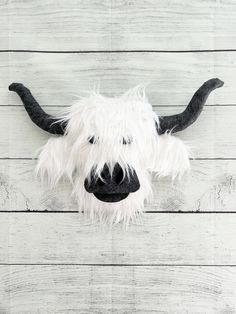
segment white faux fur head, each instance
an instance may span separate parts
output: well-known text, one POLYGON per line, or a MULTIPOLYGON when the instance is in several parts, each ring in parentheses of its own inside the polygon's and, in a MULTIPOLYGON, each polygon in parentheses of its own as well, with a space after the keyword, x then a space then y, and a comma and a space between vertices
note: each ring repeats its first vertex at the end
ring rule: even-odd
POLYGON ((169 176, 173 179, 183 174, 189 167, 189 156, 187 148, 181 140, 169 134, 158 135, 156 128, 159 122, 158 117, 147 100, 143 89, 135 88, 116 98, 108 98, 93 92, 89 97, 80 99, 78 103, 70 107, 66 114, 61 119, 68 122, 65 135, 57 138, 51 138, 41 150, 37 167, 37 171, 43 181, 47 180, 48 184, 53 188, 63 176, 69 179, 73 187, 73 194, 78 203, 78 210, 86 212, 94 220, 104 221, 110 223, 122 222, 127 223, 143 211, 145 202, 151 197, 152 191, 151 177, 152 173, 161 176, 169 176), (91 170, 95 170, 97 177, 100 177, 103 168, 106 163, 111 173, 117 162, 127 176, 130 168, 134 169, 139 179, 140 189, 133 193, 130 193, 126 199, 113 203, 108 203, 98 200, 93 194, 86 191, 84 185, 85 179, 90 178, 91 170))

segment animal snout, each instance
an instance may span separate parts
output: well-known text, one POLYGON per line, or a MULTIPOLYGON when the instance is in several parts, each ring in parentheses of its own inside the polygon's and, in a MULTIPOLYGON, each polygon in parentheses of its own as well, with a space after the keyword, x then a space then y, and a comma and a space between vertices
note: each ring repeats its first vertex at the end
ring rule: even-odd
POLYGON ((120 165, 117 162, 114 167, 112 173, 109 169, 108 165, 106 163, 99 177, 95 176, 94 170, 92 170, 90 176, 90 180, 86 179, 84 185, 87 192, 92 193, 101 201, 110 202, 116 202, 121 200, 127 197, 131 193, 136 192, 140 188, 140 184, 136 173, 134 169, 128 168, 128 173, 124 173, 124 172, 120 165))

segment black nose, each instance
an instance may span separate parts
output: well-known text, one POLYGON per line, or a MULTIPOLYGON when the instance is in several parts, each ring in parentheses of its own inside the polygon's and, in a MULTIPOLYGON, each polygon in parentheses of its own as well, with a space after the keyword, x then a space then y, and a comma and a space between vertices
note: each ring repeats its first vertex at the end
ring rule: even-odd
POLYGON ((129 173, 125 174, 120 165, 116 163, 111 174, 108 167, 106 163, 101 173, 101 178, 97 178, 94 174, 94 170, 92 170, 90 176, 90 180, 86 179, 84 185, 87 192, 92 193, 96 196, 99 200, 107 202, 116 202, 121 200, 127 197, 129 193, 136 192, 140 188, 140 184, 136 173, 134 169, 129 168, 129 173))

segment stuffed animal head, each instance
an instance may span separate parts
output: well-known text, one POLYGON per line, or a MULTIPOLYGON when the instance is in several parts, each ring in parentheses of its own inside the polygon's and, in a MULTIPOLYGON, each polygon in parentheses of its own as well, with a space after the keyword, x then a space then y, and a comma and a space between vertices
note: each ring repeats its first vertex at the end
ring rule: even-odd
POLYGON ((32 121, 42 129, 59 137, 52 136, 41 149, 36 170, 42 181, 46 182, 50 187, 54 187, 62 178, 67 177, 73 186, 73 195, 77 201, 79 210, 88 213, 91 218, 110 223, 122 222, 127 223, 143 210, 145 202, 152 196, 152 174, 159 176, 168 176, 173 179, 183 175, 189 168, 189 151, 183 142, 172 134, 185 129, 195 121, 201 112, 208 96, 215 89, 222 86, 223 82, 218 79, 211 79, 203 84, 194 95, 186 109, 180 114, 169 116, 158 116, 153 110, 146 97, 143 89, 137 88, 130 90, 122 96, 115 98, 109 98, 93 92, 89 97, 82 98, 62 115, 58 117, 53 117, 44 112, 32 95, 30 91, 20 83, 14 83, 10 85, 9 89, 16 92, 20 97, 32 121))

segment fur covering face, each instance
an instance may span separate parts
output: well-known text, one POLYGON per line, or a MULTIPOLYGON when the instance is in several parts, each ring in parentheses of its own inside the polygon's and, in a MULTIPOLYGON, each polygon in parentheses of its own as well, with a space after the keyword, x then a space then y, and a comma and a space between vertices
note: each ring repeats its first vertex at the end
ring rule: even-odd
POLYGON ((173 179, 184 174, 190 167, 188 149, 182 141, 168 133, 161 135, 157 134, 156 127, 159 123, 159 119, 146 98, 143 90, 136 88, 117 98, 108 98, 98 94, 92 94, 87 98, 83 98, 76 104, 60 119, 67 122, 65 135, 58 138, 51 138, 41 150, 37 167, 37 171, 42 181, 46 182, 50 187, 54 187, 63 177, 67 177, 73 186, 73 194, 78 204, 78 209, 87 213, 91 219, 111 223, 123 221, 127 223, 143 211, 145 201, 150 201, 152 194, 152 174, 159 176, 168 176, 173 179), (111 204, 99 200, 92 194, 87 192, 84 187, 84 180, 90 176, 91 169, 96 169, 96 176, 100 177, 105 164, 108 164, 111 174, 116 163, 120 165, 124 173, 128 174, 130 166, 136 171, 140 184, 139 190, 129 194, 126 199, 111 204))
POLYGON ((171 134, 184 130, 195 122, 199 116, 208 97, 213 90, 224 85, 219 79, 209 79, 195 93, 184 111, 178 114, 167 116, 158 116, 153 110, 145 95, 144 89, 137 87, 116 98, 109 98, 93 92, 87 98, 82 98, 59 117, 53 117, 44 111, 26 87, 20 83, 12 83, 8 88, 16 92, 20 97, 31 120, 42 129, 52 134, 61 135, 57 137, 52 137, 41 149, 36 171, 42 181, 52 188, 56 186, 61 179, 67 178, 72 186, 72 193, 77 202, 79 211, 83 211, 94 221, 99 221, 111 224, 121 222, 127 224, 144 210, 145 203, 152 198, 152 176, 176 178, 181 176, 190 168, 189 159, 189 151, 184 142, 171 134))

